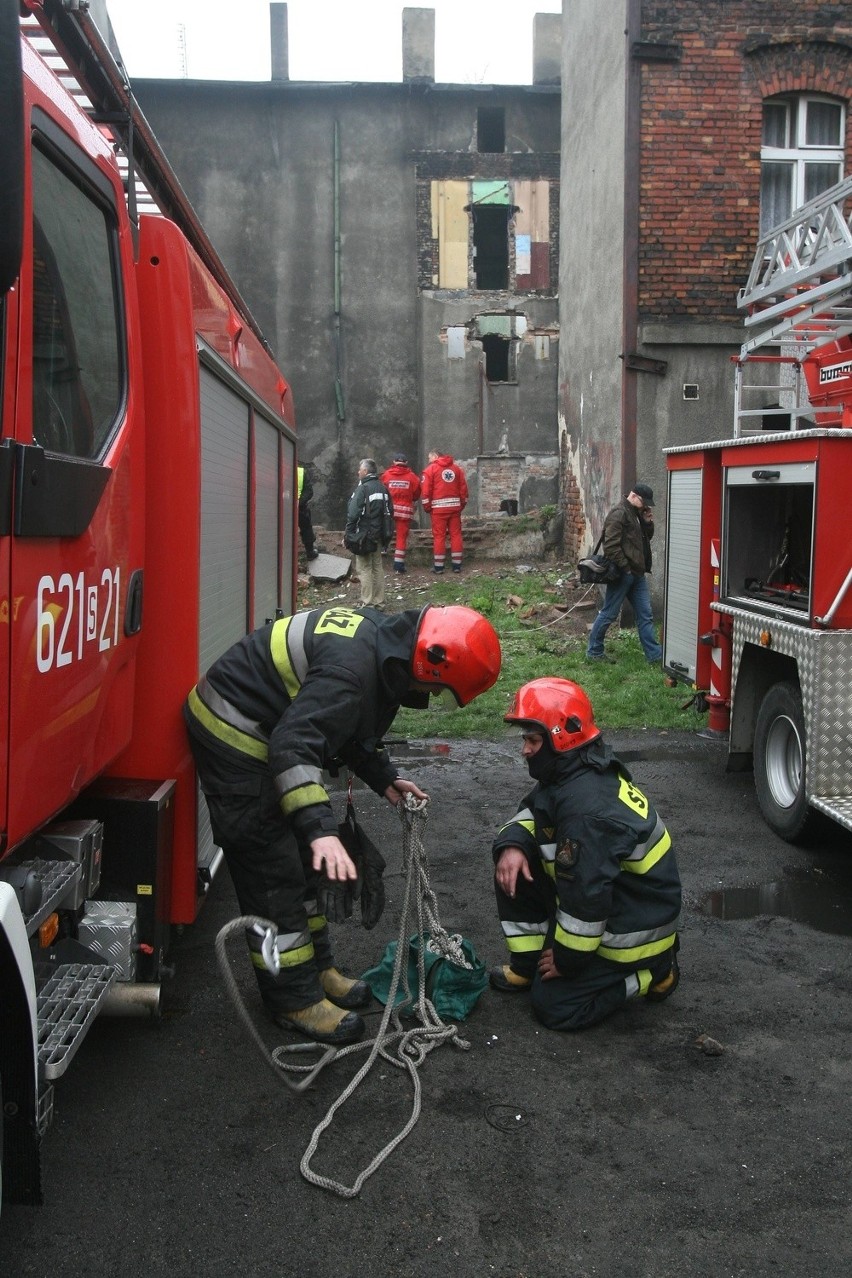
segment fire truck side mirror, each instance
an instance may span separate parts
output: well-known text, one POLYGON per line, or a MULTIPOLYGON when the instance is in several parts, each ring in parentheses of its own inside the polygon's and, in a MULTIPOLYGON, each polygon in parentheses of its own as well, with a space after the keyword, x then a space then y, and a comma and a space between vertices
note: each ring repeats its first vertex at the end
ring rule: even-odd
POLYGON ((11 288, 19 274, 22 250, 24 145, 23 106, 23 88, 21 62, 21 41, 18 16, 19 10, 17 0, 0 0, 0 296, 11 288))

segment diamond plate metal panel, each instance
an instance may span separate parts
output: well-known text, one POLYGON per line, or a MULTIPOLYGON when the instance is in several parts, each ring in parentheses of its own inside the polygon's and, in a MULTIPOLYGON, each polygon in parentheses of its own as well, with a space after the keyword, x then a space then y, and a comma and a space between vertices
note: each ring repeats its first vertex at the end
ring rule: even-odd
POLYGON ((45 1080, 54 1080, 63 1074, 80 1045, 116 977, 116 970, 109 965, 65 964, 54 968, 37 964, 35 970, 37 985, 38 1056, 45 1080))
MULTIPOLYGON (((801 690, 807 739, 807 790, 812 802, 817 795, 827 802, 830 795, 841 813, 847 801, 852 801, 852 636, 848 631, 821 631, 775 619, 757 616, 724 606, 717 606, 717 610, 733 617, 732 670, 732 707, 735 700, 738 674, 745 646, 751 644, 760 647, 760 632, 770 630, 772 638, 771 651, 791 657, 796 662, 801 690)), ((837 819, 847 823, 839 814, 837 819)))

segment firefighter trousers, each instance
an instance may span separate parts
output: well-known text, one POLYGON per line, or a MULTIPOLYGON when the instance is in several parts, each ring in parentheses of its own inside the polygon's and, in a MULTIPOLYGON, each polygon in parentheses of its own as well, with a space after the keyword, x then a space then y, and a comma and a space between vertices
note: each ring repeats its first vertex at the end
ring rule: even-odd
POLYGON ((275 977, 264 966, 260 953, 260 939, 247 932, 247 941, 261 997, 272 1013, 308 1007, 324 998, 318 972, 334 965, 327 923, 316 907, 316 893, 320 875, 312 868, 310 846, 300 847, 281 809, 271 778, 261 771, 236 765, 211 748, 190 730, 191 746, 210 815, 214 841, 222 848, 242 914, 259 916, 274 923, 279 933, 278 948, 282 971, 275 977))
POLYGON ((552 946, 557 902, 555 886, 540 865, 527 858, 534 877, 532 883, 518 875, 515 897, 510 898, 494 880, 499 918, 504 922, 511 969, 519 975, 532 978, 531 1001, 534 1014, 547 1028, 560 1031, 573 1031, 590 1027, 604 1020, 625 1005, 632 998, 646 994, 651 984, 664 978, 670 972, 672 957, 670 948, 646 963, 619 963, 593 955, 585 967, 575 976, 560 976, 544 981, 538 971, 538 960, 543 950, 552 946))

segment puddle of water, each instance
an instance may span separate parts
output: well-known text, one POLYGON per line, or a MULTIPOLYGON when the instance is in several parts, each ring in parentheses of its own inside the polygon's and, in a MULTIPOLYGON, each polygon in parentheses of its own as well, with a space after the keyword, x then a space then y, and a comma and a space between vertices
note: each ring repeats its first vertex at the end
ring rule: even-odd
POLYGON ((763 915, 779 916, 803 923, 819 931, 842 936, 852 936, 852 896, 837 894, 836 885, 829 882, 822 884, 781 880, 756 886, 722 889, 709 893, 702 903, 703 912, 723 920, 751 919, 763 915))

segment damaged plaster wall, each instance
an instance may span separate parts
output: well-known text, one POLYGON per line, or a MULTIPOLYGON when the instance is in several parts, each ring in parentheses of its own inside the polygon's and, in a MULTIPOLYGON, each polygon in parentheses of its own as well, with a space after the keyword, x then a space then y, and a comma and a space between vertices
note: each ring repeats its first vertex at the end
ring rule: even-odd
POLYGON ((482 298, 423 295, 421 299, 422 330, 435 336, 423 345, 423 431, 427 449, 437 447, 474 462, 471 508, 481 515, 498 512, 501 500, 517 500, 520 511, 558 502, 558 464, 554 444, 554 411, 558 353, 558 331, 555 300, 544 298, 514 298, 511 310, 496 304, 484 307, 482 298), (510 380, 497 382, 487 380, 482 333, 506 331, 512 347, 510 380), (536 462, 507 468, 500 461, 509 456, 535 456, 536 462), (477 471, 483 471, 482 483, 477 483, 477 471))
POLYGON ((603 6, 595 0, 575 0, 563 7, 563 40, 562 157, 566 170, 561 186, 560 220, 562 244, 559 274, 560 320, 558 423, 567 550, 581 553, 599 534, 605 514, 621 494, 621 414, 624 181, 625 38, 626 4, 615 0, 603 6))
MULTIPOLYGON (((451 317, 424 300, 421 256, 421 245, 430 239, 429 181, 416 176, 424 156, 455 176, 510 178, 540 178, 539 153, 546 154, 553 201, 558 185, 559 87, 436 86, 432 84, 301 84, 290 81, 227 85, 195 81, 140 81, 135 87, 144 112, 222 258, 248 302, 293 389, 301 460, 313 466, 315 521, 339 527, 361 456, 373 455, 383 469, 401 448, 415 470, 424 467, 434 437, 441 435, 460 460, 479 456, 479 390, 475 358, 464 361, 472 378, 449 378, 443 331, 451 317), (476 153, 478 112, 491 107, 505 114, 505 152, 491 156, 476 153), (335 254, 335 214, 340 231, 335 254)), ((556 457, 556 343, 551 343, 550 359, 536 362, 526 348, 522 356, 523 382, 503 415, 512 420, 507 447, 533 453, 545 447, 556 457)), ((534 327, 553 328, 557 319, 553 287, 546 312, 541 297, 512 299, 534 327)), ((469 295, 460 322, 494 305, 495 295, 469 295)), ((504 309, 511 294, 502 292, 495 303, 504 309)))

